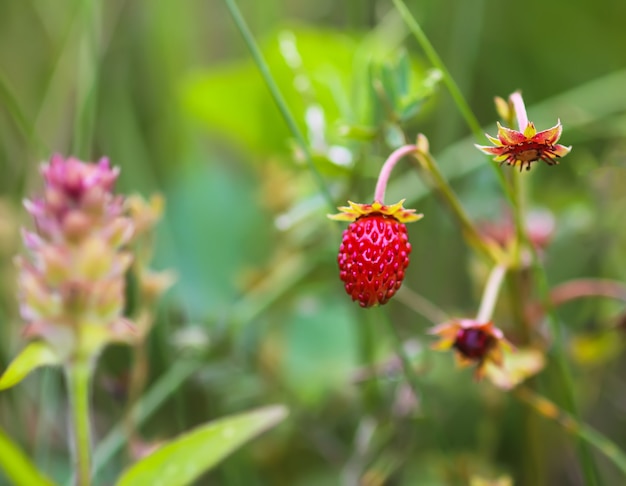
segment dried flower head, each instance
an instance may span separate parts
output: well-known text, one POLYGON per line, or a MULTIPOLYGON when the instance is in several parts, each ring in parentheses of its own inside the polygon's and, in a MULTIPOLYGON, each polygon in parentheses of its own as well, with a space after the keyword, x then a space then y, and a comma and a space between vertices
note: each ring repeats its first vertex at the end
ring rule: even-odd
POLYGON ((340 277, 344 284, 346 292, 363 307, 368 307, 384 304, 393 296, 400 287, 405 275, 405 271, 409 264, 409 256, 411 249, 407 234, 405 223, 419 220, 423 216, 412 209, 405 209, 401 200, 398 204, 388 206, 378 202, 367 204, 360 204, 349 202, 349 207, 339 207, 340 213, 329 217, 337 221, 353 221, 344 232, 338 256, 338 262, 340 270, 340 277))
POLYGON ((489 155, 495 155, 494 161, 514 166, 519 163, 520 171, 526 166, 527 171, 533 162, 540 160, 551 166, 559 163, 558 159, 568 154, 572 148, 555 143, 559 140, 562 131, 562 127, 559 120, 556 126, 538 133, 533 123, 529 122, 523 132, 518 131, 504 127, 498 123, 498 138, 486 134, 487 138, 496 146, 485 146, 475 145, 478 149, 489 155))
POLYGON ((111 168, 107 159, 102 159, 96 164, 88 164, 74 158, 65 159, 58 154, 40 169, 46 186, 42 197, 25 201, 25 206, 35 221, 35 232, 23 231, 25 244, 32 258, 18 258, 20 310, 23 318, 27 323, 25 334, 45 339, 60 357, 69 357, 77 353, 93 354, 109 341, 128 339, 132 334, 130 323, 121 316, 124 308, 125 274, 133 258, 124 248, 134 232, 133 221, 123 215, 124 198, 113 194, 113 187, 119 172, 117 168, 111 168))
POLYGON ((461 366, 477 364, 475 375, 477 379, 483 378, 486 366, 489 362, 501 367, 503 360, 503 349, 512 349, 511 345, 504 337, 502 331, 491 322, 480 323, 472 319, 459 319, 441 324, 431 329, 429 333, 440 337, 439 341, 433 345, 433 349, 442 350, 455 349, 457 360, 461 366))
MULTIPOLYGON (((495 103, 501 115, 510 113, 518 118, 519 131, 505 127, 498 123, 498 131, 497 138, 486 134, 487 138, 495 146, 488 146, 474 145, 480 150, 489 155, 495 155, 494 161, 514 166, 518 164, 521 172, 526 165, 526 170, 530 170, 531 164, 536 161, 541 160, 550 165, 555 165, 559 163, 559 159, 569 153, 572 148, 557 143, 562 133, 562 126, 559 119, 555 126, 543 131, 537 132, 534 123, 527 120, 525 105, 520 93, 516 92, 510 96, 508 105, 503 106, 503 100, 499 99, 501 103, 495 103)), ((505 118, 513 118, 509 116, 505 118)))

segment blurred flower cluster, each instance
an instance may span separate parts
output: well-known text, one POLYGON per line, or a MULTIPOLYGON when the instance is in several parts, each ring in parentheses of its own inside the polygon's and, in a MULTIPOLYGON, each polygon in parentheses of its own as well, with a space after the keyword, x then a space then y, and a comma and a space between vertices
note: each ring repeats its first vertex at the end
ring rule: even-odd
POLYGON ((122 316, 125 300, 125 274, 132 261, 132 256, 125 248, 134 233, 134 220, 124 215, 124 197, 112 193, 119 170, 110 166, 108 159, 103 158, 96 164, 88 164, 74 158, 65 159, 56 154, 41 169, 45 186, 42 197, 26 201, 25 206, 34 219, 35 231, 24 231, 24 241, 31 258, 18 257, 20 312, 27 325, 25 333, 28 337, 40 337, 46 341, 61 359, 70 359, 76 356, 89 356, 98 352, 107 342, 133 339, 133 326, 122 316))

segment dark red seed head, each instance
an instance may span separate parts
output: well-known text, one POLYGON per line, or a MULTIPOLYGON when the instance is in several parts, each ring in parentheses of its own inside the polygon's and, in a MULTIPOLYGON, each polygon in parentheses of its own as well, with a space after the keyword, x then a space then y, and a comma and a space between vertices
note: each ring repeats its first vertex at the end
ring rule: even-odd
POLYGON ((409 262, 409 255, 412 247, 408 241, 406 226, 394 218, 375 213, 360 218, 355 221, 344 231, 342 243, 339 250, 338 261, 341 279, 345 285, 346 292, 363 307, 367 307, 384 304, 393 296, 400 287, 404 278, 404 274, 409 262))
POLYGON ((480 360, 484 359, 496 343, 496 338, 491 334, 480 328, 461 328, 458 332, 453 347, 467 359, 480 361, 480 360))

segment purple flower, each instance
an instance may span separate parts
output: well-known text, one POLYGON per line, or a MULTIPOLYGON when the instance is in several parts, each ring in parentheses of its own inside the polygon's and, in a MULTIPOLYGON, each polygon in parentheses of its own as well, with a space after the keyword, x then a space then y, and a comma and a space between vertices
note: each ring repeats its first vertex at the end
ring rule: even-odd
POLYGON ((120 170, 111 167, 105 157, 96 164, 89 164, 74 158, 65 159, 58 154, 40 168, 45 185, 42 197, 25 201, 25 205, 35 222, 35 232, 23 231, 24 242, 31 258, 19 257, 17 263, 19 270, 18 283, 21 315, 27 323, 25 335, 44 338, 60 356, 69 357, 77 353, 88 354, 96 353, 108 342, 116 340, 129 340, 133 335, 132 325, 123 316, 125 288, 125 274, 132 261, 132 256, 125 248, 134 233, 134 221, 124 215, 125 197, 113 194, 114 185, 120 170))

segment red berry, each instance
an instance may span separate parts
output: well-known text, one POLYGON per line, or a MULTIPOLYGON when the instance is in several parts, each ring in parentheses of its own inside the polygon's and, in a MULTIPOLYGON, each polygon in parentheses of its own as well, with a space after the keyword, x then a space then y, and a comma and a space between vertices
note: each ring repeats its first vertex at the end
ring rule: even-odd
POLYGON ((344 282, 346 291, 354 301, 358 301, 362 307, 367 307, 384 304, 392 297, 401 286, 409 260, 411 246, 408 240, 406 226, 393 217, 375 213, 361 217, 349 225, 343 234, 343 240, 339 250, 338 260, 340 271, 340 278, 344 282))

